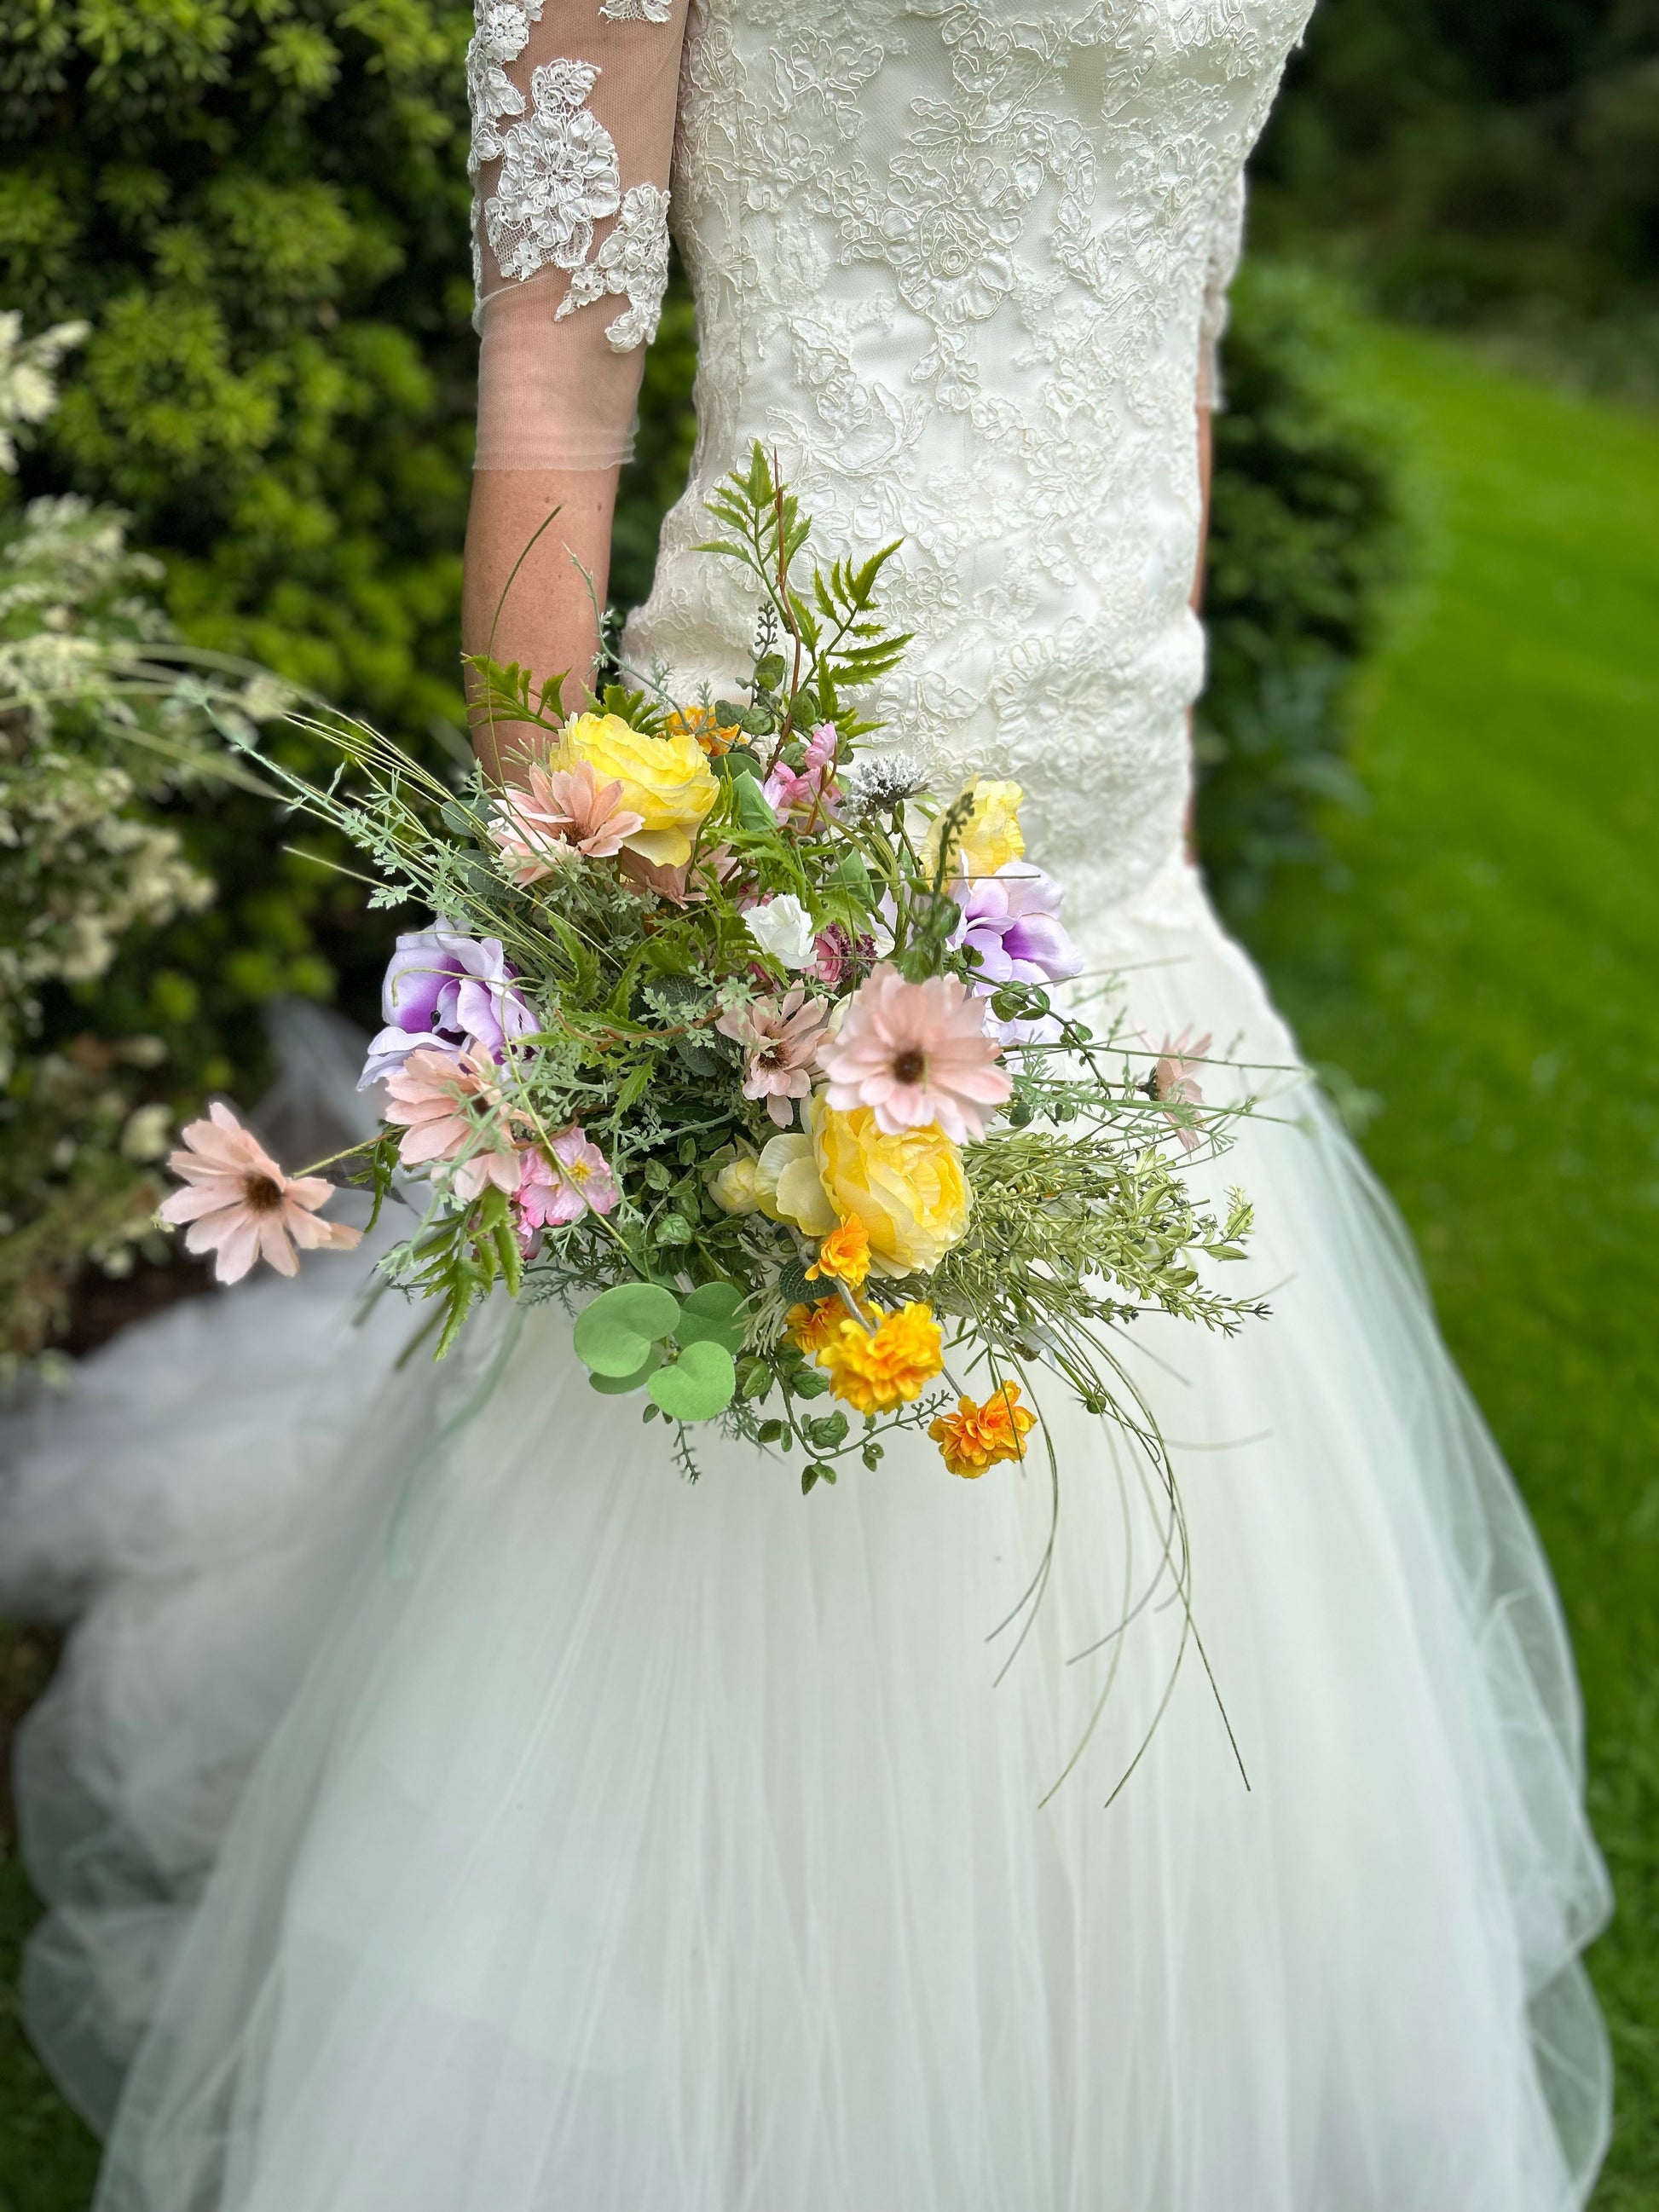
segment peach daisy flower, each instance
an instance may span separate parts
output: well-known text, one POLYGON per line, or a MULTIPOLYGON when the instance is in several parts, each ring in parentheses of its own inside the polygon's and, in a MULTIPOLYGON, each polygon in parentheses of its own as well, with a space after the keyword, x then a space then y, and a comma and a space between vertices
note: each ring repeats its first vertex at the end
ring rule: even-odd
POLYGON ((494 1062, 487 1054, 470 1048, 459 1055, 422 1048, 384 1079, 388 1099, 384 1118, 406 1132, 399 1142, 399 1157, 405 1166, 416 1167, 459 1160, 454 1174, 454 1188, 463 1200, 474 1200, 490 1183, 513 1196, 519 1191, 522 1170, 521 1154, 501 1119, 483 1127, 468 1110, 469 1103, 500 1107, 494 1062))
POLYGON ((514 881, 525 888, 550 875, 579 854, 595 859, 615 857, 621 850, 624 840, 643 827, 643 817, 620 805, 623 787, 619 781, 600 785, 590 763, 580 762, 573 768, 555 770, 538 762, 529 763, 524 786, 509 789, 496 801, 489 831, 514 881))
POLYGON ((1209 1032, 1194 1039, 1189 1028, 1175 1039, 1165 1038, 1145 1087, 1148 1095, 1165 1108, 1164 1118, 1175 1129, 1182 1147, 1189 1152, 1200 1146, 1201 1118, 1191 1109, 1202 1102, 1203 1093, 1194 1070, 1207 1056, 1213 1039, 1209 1032))
POLYGON ((806 997, 803 986, 796 986, 781 998, 763 998, 720 1015, 714 1027, 749 1050, 742 1091, 746 1097, 764 1100, 769 1117, 780 1128, 792 1128, 795 1116, 794 1101, 809 1096, 811 1085, 809 1070, 824 1034, 827 1006, 823 999, 806 997))
POLYGON ((227 1106, 215 1101, 207 1118, 190 1123, 182 1130, 183 1146, 171 1153, 168 1167, 189 1186, 169 1195, 158 1209, 159 1218, 174 1226, 187 1224, 185 1243, 191 1253, 213 1253, 216 1279, 227 1285, 241 1279, 260 1257, 286 1277, 297 1273, 296 1248, 349 1249, 360 1241, 361 1231, 345 1224, 319 1220, 316 1212, 337 1188, 321 1176, 289 1177, 227 1106))
POLYGON ((1008 1101, 1012 1088, 996 1041, 985 1034, 983 1003, 954 976, 935 976, 909 983, 890 963, 879 963, 850 1000, 839 1034, 819 1047, 818 1063, 830 1078, 829 1104, 841 1113, 868 1106, 882 1132, 891 1136, 933 1124, 957 1144, 982 1137, 989 1110, 1008 1101))

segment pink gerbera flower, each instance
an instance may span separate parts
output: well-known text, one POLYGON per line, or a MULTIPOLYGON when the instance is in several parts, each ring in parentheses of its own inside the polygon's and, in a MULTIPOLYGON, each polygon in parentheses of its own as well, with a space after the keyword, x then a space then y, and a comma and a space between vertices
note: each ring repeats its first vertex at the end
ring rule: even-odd
POLYGON ((1164 1118, 1172 1125, 1183 1148, 1190 1152, 1201 1144, 1201 1120, 1192 1109, 1201 1103, 1203 1093, 1194 1070, 1208 1055, 1212 1040, 1210 1032, 1194 1039, 1190 1030, 1184 1030, 1177 1038, 1165 1038, 1146 1086, 1148 1095, 1165 1108, 1164 1118))
POLYGON ((837 1111, 871 1107, 879 1127, 890 1135, 934 1122, 957 1143, 982 1136, 989 1109, 1006 1102, 1012 1089, 996 1042, 984 1032, 982 1005, 958 979, 944 975, 911 983, 885 963, 878 965, 850 1000, 840 1033, 820 1046, 818 1061, 830 1078, 829 1104, 837 1111))
POLYGON ((399 1144, 399 1158, 409 1167, 459 1160, 454 1176, 455 1191, 465 1200, 473 1200, 491 1183, 510 1194, 517 1192, 520 1176, 520 1150, 514 1143, 501 1100, 493 1060, 484 1053, 469 1049, 458 1055, 425 1048, 416 1051, 384 1079, 388 1099, 384 1118, 406 1131, 399 1144), (483 1123, 468 1109, 473 1105, 493 1110, 483 1123))
POLYGON ((350 1226, 317 1219, 317 1212, 336 1188, 323 1177, 289 1177, 226 1105, 215 1101, 207 1117, 185 1126, 183 1147, 170 1154, 169 1166, 189 1187, 169 1194, 158 1210, 160 1218, 173 1225, 187 1224, 185 1247, 193 1253, 213 1252, 216 1279, 228 1284, 240 1280, 260 1257, 287 1277, 297 1273, 296 1245, 301 1249, 349 1249, 360 1242, 361 1231, 350 1226))
POLYGON ((769 1115, 781 1128, 790 1128, 794 1120, 793 1101, 810 1095, 810 1067, 824 1036, 826 1004, 821 998, 807 998, 803 986, 795 986, 782 998, 763 998, 720 1015, 715 1025, 722 1033, 745 1047, 749 1053, 743 1086, 744 1096, 765 1101, 769 1115))
POLYGON ((612 1170, 599 1148, 586 1138, 580 1125, 573 1124, 551 1139, 552 1163, 537 1148, 526 1152, 516 1200, 522 1224, 532 1229, 567 1224, 589 1212, 603 1215, 614 1210, 621 1196, 612 1170))
POLYGON ((543 879, 580 854, 591 858, 611 858, 619 854, 624 840, 643 827, 643 817, 620 805, 623 787, 619 781, 600 785, 591 764, 583 761, 572 769, 555 770, 534 761, 528 765, 525 786, 510 789, 496 801, 489 831, 514 881, 524 887, 543 879))

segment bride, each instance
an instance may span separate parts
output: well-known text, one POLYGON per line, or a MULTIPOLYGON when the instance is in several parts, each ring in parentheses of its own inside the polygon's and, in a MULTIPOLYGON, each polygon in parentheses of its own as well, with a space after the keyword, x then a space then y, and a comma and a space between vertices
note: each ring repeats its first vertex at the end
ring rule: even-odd
POLYGON ((675 225, 697 295, 699 445, 624 659, 720 687, 744 665, 755 609, 696 545, 705 494, 761 437, 833 549, 904 540, 887 604, 919 641, 878 703, 945 788, 969 766, 1022 784, 1029 850, 1069 887, 1071 932, 1149 1037, 1208 1030, 1230 1059, 1288 1071, 1231 1164, 1259 1208, 1255 1265, 1275 1312, 1234 1340, 1138 1334, 1131 1369, 1172 1443, 1192 1539, 1192 1601, 1249 1785, 1200 1670, 1169 1674, 1180 1607, 1133 1604, 1158 1540, 1107 1425, 1054 1409, 1065 1486, 1058 1571, 1032 1635, 1006 1676, 994 1630, 1030 1574, 1045 1513, 1016 1468, 956 1483, 926 1446, 804 1500, 787 1468, 730 1446, 688 1486, 623 1403, 587 1391, 556 1311, 485 1316, 457 1361, 398 1364, 410 1321, 387 1300, 356 1326, 362 1267, 342 1259, 173 1312, 105 1353, 24 1452, 4 1518, 8 1601, 80 1615, 64 1670, 27 1728, 19 1771, 30 1869, 50 1905, 27 1962, 32 2030, 67 2093, 109 2136, 99 2212, 1559 2212, 1583 2204, 1606 2142, 1607 2063, 1578 1954, 1606 1908, 1582 1806, 1577 1692, 1548 1573, 1504 1468, 1443 1351, 1398 1223, 1312 1092, 1252 966, 1220 931, 1182 849, 1209 366, 1239 234, 1242 174, 1305 0, 835 0, 819 14, 754 1, 481 0, 470 59, 483 355, 467 622, 499 658, 580 668, 596 643, 575 556, 603 583, 611 504, 675 225), (1063 1788, 1041 1804, 1109 1679, 1106 1719, 1063 1788))

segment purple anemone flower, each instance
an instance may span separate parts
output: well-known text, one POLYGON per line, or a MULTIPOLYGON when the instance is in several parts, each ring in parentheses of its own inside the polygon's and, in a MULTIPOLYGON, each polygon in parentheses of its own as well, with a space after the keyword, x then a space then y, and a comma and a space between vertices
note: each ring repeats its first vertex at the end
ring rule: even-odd
MULTIPOLYGON (((973 946, 981 955, 973 987, 982 996, 1012 981, 1044 985, 1075 978, 1082 969, 1082 958, 1059 918, 1065 894, 1058 884, 1022 860, 1007 861, 994 874, 957 883, 951 890, 963 909, 963 920, 951 941, 973 946)), ((1006 1046, 1050 1041, 1060 1033, 1054 1019, 1001 1022, 987 1010, 987 1028, 1006 1046)))
POLYGON ((507 1040, 532 1034, 538 1026, 533 1012, 514 985, 514 974, 497 939, 476 940, 459 932, 437 928, 399 935, 382 984, 382 1010, 386 1026, 373 1039, 359 1085, 364 1090, 399 1067, 415 1049, 438 1049, 458 1056, 469 1046, 487 1050, 499 1061, 506 1056, 507 1040))

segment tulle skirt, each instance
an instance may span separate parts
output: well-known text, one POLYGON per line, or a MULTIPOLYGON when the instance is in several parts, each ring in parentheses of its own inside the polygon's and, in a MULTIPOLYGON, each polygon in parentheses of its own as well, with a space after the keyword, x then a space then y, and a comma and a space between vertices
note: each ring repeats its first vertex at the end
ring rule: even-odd
MULTIPOLYGON (((64 1670, 26 1729, 19 1771, 30 1871, 51 1906, 28 1959, 30 2027, 68 2094, 110 2133, 99 2212, 1562 2212, 1583 2203, 1606 2141, 1608 2063, 1577 1954, 1606 1915, 1605 1881, 1583 1817, 1577 1690, 1548 1571, 1506 1472, 1444 1352, 1396 1218, 1307 1085, 1288 1076, 1224 1167, 1259 1206, 1249 1276, 1274 1312, 1231 1340, 1153 1322, 1130 1347, 1131 1371, 1172 1445, 1190 1566, 1190 1612, 1172 1593, 1169 1504, 1121 1433, 1045 1394, 1060 1481, 1053 1577, 1009 1664, 1054 1510, 1046 1460, 957 1481, 924 1443, 805 1497, 788 1462, 717 1443, 688 1483, 636 1407, 588 1390, 555 1309, 484 1315, 458 1362, 397 1364, 412 1322, 391 1299, 352 1325, 362 1268, 334 1259, 161 1317, 88 1365, 72 1400, 26 1445, 3 1522, 8 1602, 80 1612, 64 1670)), ((1253 1060, 1292 1058, 1255 975, 1181 866, 1088 934, 1153 1039, 1191 1024, 1253 1060)))

